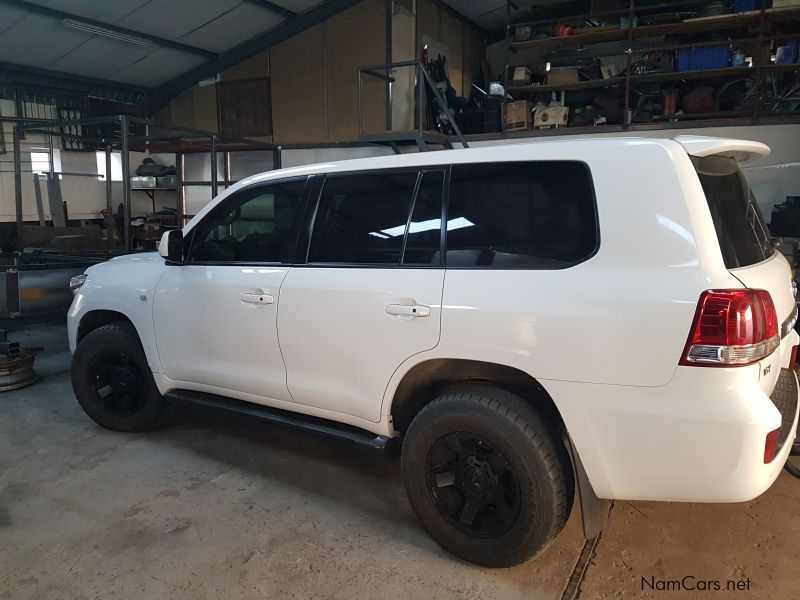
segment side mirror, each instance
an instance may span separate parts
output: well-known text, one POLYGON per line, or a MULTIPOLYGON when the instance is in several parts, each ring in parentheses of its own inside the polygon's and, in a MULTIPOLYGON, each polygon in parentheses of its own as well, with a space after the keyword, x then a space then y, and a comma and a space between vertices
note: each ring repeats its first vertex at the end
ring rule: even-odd
POLYGON ((169 262, 179 264, 183 263, 183 234, 181 229, 167 231, 163 234, 158 248, 159 254, 169 262))

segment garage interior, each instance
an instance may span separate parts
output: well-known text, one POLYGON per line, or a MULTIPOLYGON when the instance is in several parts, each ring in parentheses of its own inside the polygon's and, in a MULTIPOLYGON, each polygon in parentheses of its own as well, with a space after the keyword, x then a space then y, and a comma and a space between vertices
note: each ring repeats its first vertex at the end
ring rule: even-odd
POLYGON ((785 471, 764 495, 750 502, 724 505, 616 501, 601 535, 585 541, 577 500, 565 530, 542 556, 512 569, 482 569, 441 550, 419 525, 404 494, 398 460, 309 434, 203 408, 171 407, 167 426, 148 435, 104 431, 84 415, 73 396, 65 323, 70 278, 113 256, 155 250, 163 232, 181 228, 221 191, 256 173, 329 161, 590 136, 662 137, 706 135, 761 141, 772 150, 742 167, 780 250, 794 267, 800 253, 800 1, 783 0, 0 0, 0 476, 0 598, 257 597, 330 598, 659 598, 666 594, 644 582, 680 579, 748 581, 736 598, 795 598, 800 550, 800 482, 785 471))

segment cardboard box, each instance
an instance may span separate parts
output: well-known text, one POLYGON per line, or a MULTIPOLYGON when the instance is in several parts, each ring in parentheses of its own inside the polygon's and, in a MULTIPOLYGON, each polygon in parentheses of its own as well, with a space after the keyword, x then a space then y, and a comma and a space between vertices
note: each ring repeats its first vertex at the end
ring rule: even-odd
POLYGON ((533 111, 533 129, 544 129, 564 127, 567 125, 569 111, 569 107, 539 107, 533 111))
POLYGON ((519 66, 514 68, 512 80, 512 84, 515 86, 525 86, 530 85, 531 82, 532 72, 530 68, 526 66, 519 66))
POLYGON ((505 130, 509 131, 530 130, 532 122, 532 114, 531 112, 533 105, 530 101, 523 100, 511 102, 504 104, 505 114, 505 130))
POLYGON ((579 81, 579 73, 577 67, 564 67, 562 68, 553 68, 548 71, 547 78, 547 85, 560 85, 576 83, 579 81))

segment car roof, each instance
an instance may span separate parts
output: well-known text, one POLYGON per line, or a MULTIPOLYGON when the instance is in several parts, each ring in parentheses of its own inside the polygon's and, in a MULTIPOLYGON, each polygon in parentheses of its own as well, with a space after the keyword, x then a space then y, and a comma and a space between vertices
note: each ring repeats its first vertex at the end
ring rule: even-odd
POLYGON ((533 160, 583 160, 592 154, 605 155, 626 146, 658 145, 675 152, 679 144, 688 154, 700 156, 723 154, 741 160, 757 155, 763 155, 769 152, 769 147, 759 142, 707 136, 680 136, 673 138, 639 137, 595 137, 582 137, 526 141, 517 143, 495 144, 475 147, 425 152, 413 152, 383 156, 334 161, 284 168, 252 175, 240 181, 223 192, 213 201, 204 206, 185 228, 186 232, 204 215, 223 199, 240 189, 255 184, 292 177, 328 173, 410 168, 426 166, 449 165, 464 163, 533 160))

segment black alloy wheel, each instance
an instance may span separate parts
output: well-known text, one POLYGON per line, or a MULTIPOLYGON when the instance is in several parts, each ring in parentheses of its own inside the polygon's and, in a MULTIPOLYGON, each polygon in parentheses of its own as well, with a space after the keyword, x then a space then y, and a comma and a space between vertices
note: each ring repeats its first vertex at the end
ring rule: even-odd
POLYGON ((468 432, 453 432, 439 439, 429 451, 426 461, 426 482, 431 499, 442 515, 461 531, 476 538, 494 538, 502 535, 512 528, 519 515, 521 503, 519 482, 510 463, 500 451, 480 435, 468 432))

